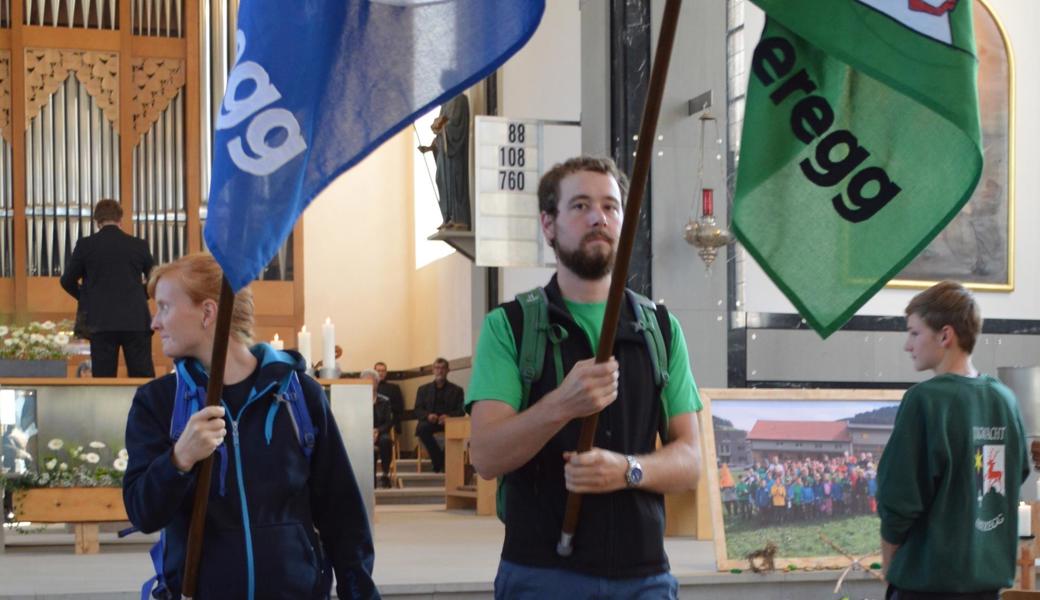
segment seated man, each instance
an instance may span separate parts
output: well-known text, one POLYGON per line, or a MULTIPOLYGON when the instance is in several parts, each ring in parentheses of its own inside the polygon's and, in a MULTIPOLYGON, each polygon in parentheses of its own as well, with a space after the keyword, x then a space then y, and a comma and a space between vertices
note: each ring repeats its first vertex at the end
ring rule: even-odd
POLYGON ((382 475, 376 487, 391 488, 390 469, 392 458, 392 444, 391 431, 394 421, 393 412, 388 398, 384 395, 378 393, 379 375, 375 370, 366 370, 361 373, 361 378, 368 379, 372 382, 373 412, 373 428, 374 462, 377 454, 382 468, 382 475))
POLYGON ((399 386, 391 382, 387 381, 388 368, 386 362, 380 361, 375 363, 373 368, 379 376, 378 393, 388 398, 393 412, 393 427, 395 432, 400 436, 401 432, 401 422, 404 417, 404 402, 402 393, 399 386))
POLYGON ((435 433, 444 431, 445 419, 450 416, 464 416, 464 394, 461 387, 448 381, 449 364, 447 360, 439 357, 433 362, 434 381, 419 387, 416 398, 415 413, 417 419, 416 434, 423 444, 431 458, 435 472, 444 472, 444 452, 434 437, 435 433))

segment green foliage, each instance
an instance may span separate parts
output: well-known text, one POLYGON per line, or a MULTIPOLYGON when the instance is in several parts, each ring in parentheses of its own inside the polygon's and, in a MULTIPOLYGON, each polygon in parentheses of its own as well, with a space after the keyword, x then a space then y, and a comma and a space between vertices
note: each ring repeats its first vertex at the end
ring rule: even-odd
POLYGON ((725 526, 728 557, 732 559, 743 559, 748 553, 762 548, 767 541, 773 541, 778 547, 777 556, 789 558, 833 556, 838 553, 820 539, 819 534, 824 534, 852 555, 860 556, 880 552, 879 521, 875 515, 859 515, 847 517, 838 517, 825 520, 779 526, 761 526, 756 520, 732 522, 728 517, 725 526))
POLYGON ((72 322, 64 321, 57 323, 50 321, 32 322, 25 325, 0 325, 0 359, 23 360, 43 360, 64 359, 66 355, 66 347, 71 339, 72 322))

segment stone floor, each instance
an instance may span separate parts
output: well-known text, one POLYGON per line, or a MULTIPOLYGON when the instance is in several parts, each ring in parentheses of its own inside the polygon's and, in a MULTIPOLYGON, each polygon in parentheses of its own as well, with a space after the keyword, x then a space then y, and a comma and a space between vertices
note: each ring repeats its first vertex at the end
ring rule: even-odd
MULTIPOLYGON (((490 598, 503 534, 502 525, 493 517, 477 517, 468 511, 420 510, 406 506, 390 506, 377 508, 375 530, 376 558, 375 579, 385 598, 490 598)), ((102 533, 102 554, 78 557, 72 553, 72 534, 51 532, 22 535, 7 532, 7 553, 0 556, 0 600, 99 600, 139 598, 141 583, 152 573, 147 551, 150 541, 138 533, 135 539, 115 540, 113 534, 102 533)), ((861 573, 854 573, 839 595, 832 594, 838 572, 823 572, 763 575, 716 573, 712 543, 671 537, 666 543, 674 574, 681 583, 681 596, 702 599, 739 599, 804 600, 841 597, 882 599, 882 587, 861 573)))

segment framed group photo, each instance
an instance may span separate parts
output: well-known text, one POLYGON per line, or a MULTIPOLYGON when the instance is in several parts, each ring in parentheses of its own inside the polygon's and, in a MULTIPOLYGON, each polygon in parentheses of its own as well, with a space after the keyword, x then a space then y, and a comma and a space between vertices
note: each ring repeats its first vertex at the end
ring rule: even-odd
POLYGON ((850 555, 868 564, 880 558, 880 525, 875 498, 877 465, 892 430, 903 391, 899 390, 753 389, 702 389, 709 412, 700 418, 710 418, 712 427, 705 427, 709 477, 716 558, 719 570, 750 569, 749 557, 769 551, 777 568, 835 568, 848 566, 850 555))

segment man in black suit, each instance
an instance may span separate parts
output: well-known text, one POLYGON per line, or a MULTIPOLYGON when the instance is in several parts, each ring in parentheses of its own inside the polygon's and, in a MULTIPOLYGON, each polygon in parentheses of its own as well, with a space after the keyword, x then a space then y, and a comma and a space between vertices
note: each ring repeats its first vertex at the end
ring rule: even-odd
POLYGON ((119 226, 124 211, 116 200, 104 199, 95 204, 93 216, 98 232, 79 240, 60 281, 63 288, 79 301, 79 311, 90 339, 92 371, 94 377, 116 377, 119 346, 123 348, 128 377, 155 377, 151 353, 151 321, 144 284, 154 263, 146 242, 123 232, 119 226))
POLYGON ((393 412, 393 428, 399 437, 401 433, 401 421, 405 413, 403 396, 399 386, 387 381, 388 368, 385 362, 381 361, 375 363, 373 368, 379 377, 378 387, 377 392, 388 398, 393 412))
POLYGON ((464 393, 461 387, 448 381, 449 364, 445 358, 437 358, 433 364, 434 381, 418 387, 414 412, 417 419, 416 434, 420 439, 431 458, 435 472, 444 472, 444 451, 433 436, 437 432, 443 432, 446 418, 452 416, 464 416, 464 393))

